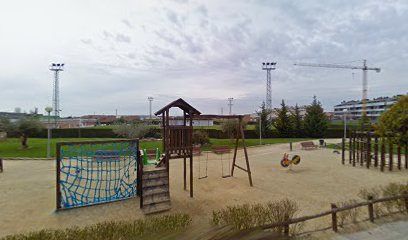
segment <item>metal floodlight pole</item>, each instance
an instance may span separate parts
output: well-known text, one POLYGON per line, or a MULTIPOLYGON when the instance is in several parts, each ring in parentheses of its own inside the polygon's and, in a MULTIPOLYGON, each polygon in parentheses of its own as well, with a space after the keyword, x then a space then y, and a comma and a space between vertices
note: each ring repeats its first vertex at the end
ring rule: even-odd
POLYGON ((49 70, 53 71, 54 73, 53 93, 53 100, 54 120, 54 127, 57 127, 57 124, 60 114, 59 97, 59 72, 64 70, 64 63, 52 63, 50 66, 49 70))
POLYGON ((269 109, 267 110, 272 111, 272 99, 271 80, 271 70, 275 70, 276 68, 276 62, 263 62, 262 65, 262 70, 266 70, 267 71, 267 75, 266 94, 266 109, 269 109))
POLYGON ((234 99, 235 98, 230 97, 229 99, 228 97, 229 104, 228 102, 229 108, 229 115, 232 115, 232 106, 233 104, 232 103, 234 99))
POLYGON ((50 152, 51 146, 50 147, 51 137, 50 120, 50 114, 52 111, 53 110, 52 107, 46 107, 45 110, 48 114, 48 118, 47 131, 47 158, 50 158, 51 156, 50 152))
POLYGON ((149 118, 151 121, 152 117, 152 101, 155 99, 152 97, 148 97, 149 105, 149 118))

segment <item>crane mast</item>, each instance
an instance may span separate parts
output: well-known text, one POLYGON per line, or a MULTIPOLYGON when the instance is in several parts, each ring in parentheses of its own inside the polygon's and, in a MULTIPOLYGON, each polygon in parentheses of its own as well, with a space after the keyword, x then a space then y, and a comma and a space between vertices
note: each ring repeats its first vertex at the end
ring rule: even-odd
POLYGON ((376 67, 367 67, 367 61, 363 59, 363 66, 344 65, 334 64, 322 64, 302 63, 296 63, 293 65, 299 66, 316 67, 333 68, 354 69, 358 69, 363 70, 363 74, 362 85, 363 83, 362 92, 362 117, 365 117, 367 113, 367 97, 368 99, 367 92, 368 85, 367 74, 367 70, 373 70, 377 72, 377 73, 381 71, 381 69, 376 67))

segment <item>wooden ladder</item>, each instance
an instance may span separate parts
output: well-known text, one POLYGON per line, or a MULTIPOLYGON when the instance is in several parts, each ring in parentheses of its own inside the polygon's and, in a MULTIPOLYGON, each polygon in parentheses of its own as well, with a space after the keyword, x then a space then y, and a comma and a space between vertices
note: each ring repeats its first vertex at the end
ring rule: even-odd
POLYGON ((145 166, 143 170, 142 179, 142 205, 141 203, 143 214, 151 214, 170 210, 171 208, 170 196, 169 187, 169 176, 166 168, 162 167, 149 166, 145 166))

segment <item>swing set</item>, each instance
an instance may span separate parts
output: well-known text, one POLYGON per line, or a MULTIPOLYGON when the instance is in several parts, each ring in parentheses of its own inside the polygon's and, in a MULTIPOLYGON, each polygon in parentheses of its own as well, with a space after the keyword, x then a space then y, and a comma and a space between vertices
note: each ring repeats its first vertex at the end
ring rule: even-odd
MULTIPOLYGON (((242 124, 243 119, 244 115, 199 115, 193 117, 196 119, 202 118, 209 119, 207 118, 214 119, 236 119, 238 123, 237 128, 235 132, 235 143, 233 149, 234 149, 232 161, 231 165, 231 159, 230 155, 232 149, 228 146, 212 146, 212 152, 220 156, 221 168, 222 174, 222 178, 232 177, 234 174, 235 167, 247 173, 248 175, 249 183, 251 187, 253 186, 251 173, 248 155, 246 147, 244 132, 242 124), (238 146, 240 141, 241 141, 244 153, 245 160, 246 164, 246 168, 238 165, 236 162, 238 153, 238 146), (228 154, 228 168, 224 167, 226 160, 222 158, 224 154, 228 154)), ((205 174, 203 177, 201 174, 201 160, 199 157, 199 179, 207 178, 208 177, 207 173, 208 169, 208 153, 207 151, 206 162, 205 174)))

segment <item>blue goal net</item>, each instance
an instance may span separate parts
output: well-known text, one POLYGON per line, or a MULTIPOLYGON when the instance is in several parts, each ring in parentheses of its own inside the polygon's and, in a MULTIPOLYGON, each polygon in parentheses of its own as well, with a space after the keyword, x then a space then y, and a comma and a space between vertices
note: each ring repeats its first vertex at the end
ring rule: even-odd
POLYGON ((139 144, 138 140, 115 140, 111 141, 96 141, 68 143, 57 143, 57 209, 61 209, 78 207, 126 199, 137 196, 137 163, 139 144))

